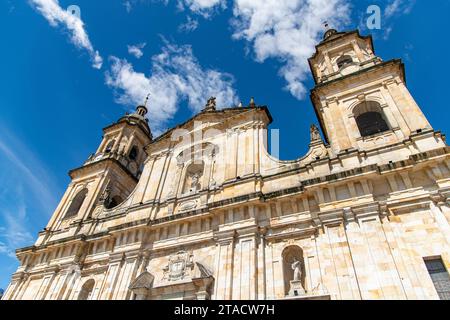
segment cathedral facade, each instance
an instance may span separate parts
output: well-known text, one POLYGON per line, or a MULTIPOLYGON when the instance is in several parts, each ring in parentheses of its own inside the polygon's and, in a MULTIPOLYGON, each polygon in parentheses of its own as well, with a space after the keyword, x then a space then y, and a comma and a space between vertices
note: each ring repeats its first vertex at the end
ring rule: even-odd
POLYGON ((360 36, 359 31, 341 32, 328 30, 309 62, 316 85, 311 91, 311 99, 323 133, 323 140, 316 125, 311 126, 309 150, 305 156, 294 161, 280 161, 267 153, 267 129, 272 120, 268 107, 258 105, 252 100, 249 106, 216 110, 215 98, 210 98, 204 109, 194 117, 154 139, 146 119, 147 108, 144 104, 104 129, 103 139, 97 151, 80 167, 70 171, 71 182, 48 224, 33 246, 16 250, 20 265, 2 299, 108 300, 113 299, 252 299, 333 300, 346 299, 450 299, 450 279, 447 271, 450 267, 450 149, 446 144, 444 135, 434 130, 406 87, 404 64, 399 60, 384 61, 375 54, 371 36, 360 36))

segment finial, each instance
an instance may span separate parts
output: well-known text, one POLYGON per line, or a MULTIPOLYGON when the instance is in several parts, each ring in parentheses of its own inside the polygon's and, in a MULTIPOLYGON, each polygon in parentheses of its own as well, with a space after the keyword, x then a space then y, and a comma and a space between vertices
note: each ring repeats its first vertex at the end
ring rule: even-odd
POLYGON ((256 107, 254 96, 253 98, 252 96, 250 102, 249 107, 254 108, 256 107))
POLYGON ((323 23, 325 31, 324 34, 324 41, 332 35, 337 33, 337 30, 330 27, 330 26, 327 20, 323 23))
POLYGON ((146 97, 145 101, 144 106, 147 107, 147 105, 149 98, 151 95, 149 92, 148 95, 146 97))
POLYGON ((147 106, 149 98, 151 94, 149 93, 146 97, 145 101, 143 105, 138 105, 136 109, 136 114, 137 114, 143 117, 146 115, 148 111, 147 106))

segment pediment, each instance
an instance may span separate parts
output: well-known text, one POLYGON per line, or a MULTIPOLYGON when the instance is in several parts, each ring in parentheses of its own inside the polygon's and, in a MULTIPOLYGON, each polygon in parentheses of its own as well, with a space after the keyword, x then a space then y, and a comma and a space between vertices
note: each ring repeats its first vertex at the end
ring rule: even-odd
POLYGON ((228 125, 230 128, 241 121, 246 121, 256 119, 263 121, 268 125, 272 122, 272 118, 268 109, 266 106, 253 107, 255 108, 243 107, 237 107, 211 111, 204 111, 199 113, 183 123, 175 127, 170 129, 152 141, 148 147, 148 149, 158 149, 158 145, 164 145, 164 141, 170 141, 171 137, 175 130, 185 130, 192 132, 197 128, 194 126, 200 122, 202 130, 207 130, 211 128, 225 129, 228 125), (239 120, 236 118, 242 116, 239 120), (234 119, 236 123, 232 123, 234 119))
POLYGON ((213 272, 205 265, 199 262, 195 262, 194 272, 193 275, 193 279, 200 278, 206 278, 211 277, 213 276, 213 272))
POLYGON ((146 271, 145 272, 138 276, 129 287, 130 290, 143 289, 151 289, 153 285, 154 277, 153 275, 146 271))

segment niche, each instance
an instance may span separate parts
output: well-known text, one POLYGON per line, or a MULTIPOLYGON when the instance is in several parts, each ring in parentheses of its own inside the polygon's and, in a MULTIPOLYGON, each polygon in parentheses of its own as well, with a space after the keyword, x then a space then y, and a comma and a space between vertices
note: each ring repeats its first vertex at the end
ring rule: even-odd
POLYGON ((292 245, 285 248, 282 253, 283 269, 284 287, 286 295, 290 294, 291 289, 293 289, 293 284, 297 284, 300 292, 305 285, 305 268, 303 256, 303 251, 298 245, 292 245))
POLYGON ((202 161, 196 162, 191 164, 187 167, 185 175, 185 180, 183 190, 183 194, 194 193, 200 191, 202 187, 201 182, 201 178, 203 177, 204 171, 204 162, 202 161))

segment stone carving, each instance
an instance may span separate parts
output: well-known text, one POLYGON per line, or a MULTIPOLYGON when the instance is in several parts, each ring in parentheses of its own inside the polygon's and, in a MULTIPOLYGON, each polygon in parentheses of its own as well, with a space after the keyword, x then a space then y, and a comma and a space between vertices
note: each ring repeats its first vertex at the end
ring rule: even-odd
POLYGON ((294 258, 293 262, 291 265, 293 272, 293 278, 290 282, 290 289, 288 295, 291 296, 297 296, 306 294, 302 284, 302 272, 301 270, 302 266, 301 261, 300 261, 295 258, 294 258))
POLYGON ((190 191, 192 192, 196 192, 200 187, 199 181, 200 177, 201 176, 197 173, 194 173, 191 177, 191 187, 190 191))
POLYGON ((195 209, 197 206, 197 201, 194 200, 192 201, 185 202, 180 205, 179 211, 185 211, 195 209))
POLYGON ((318 157, 320 157, 324 155, 325 153, 324 149, 322 148, 318 148, 314 150, 312 154, 315 158, 318 157))
POLYGON ((192 270, 194 265, 192 261, 192 254, 185 251, 180 251, 175 254, 170 256, 168 265, 163 269, 164 273, 163 279, 170 281, 175 281, 184 279, 184 278, 188 271, 192 270))
POLYGON ((291 296, 297 296, 306 294, 305 290, 303 286, 303 265, 302 261, 303 253, 302 249, 296 245, 290 245, 284 249, 282 254, 283 260, 284 275, 286 295, 291 296))
POLYGON ((217 182, 212 178, 211 177, 210 188, 211 189, 215 189, 217 186, 217 182))
POLYGON ((301 280, 302 273, 301 270, 301 262, 297 260, 294 257, 294 262, 292 264, 292 268, 294 271, 293 281, 297 281, 301 280))
POLYGON ((107 186, 103 193, 102 194, 99 199, 99 203, 101 204, 105 204, 105 206, 107 205, 110 200, 111 192, 112 191, 110 186, 107 186))
POLYGON ((189 193, 195 193, 201 190, 202 187, 200 182, 201 178, 203 175, 204 165, 202 161, 201 164, 197 164, 193 163, 188 167, 186 171, 186 175, 183 194, 189 193))
POLYGON ((310 128, 310 134, 311 142, 319 141, 321 140, 321 136, 320 135, 319 130, 316 125, 312 124, 310 128))
POLYGON ((204 111, 215 111, 216 109, 216 98, 214 97, 210 97, 207 102, 206 107, 205 105, 204 111))

